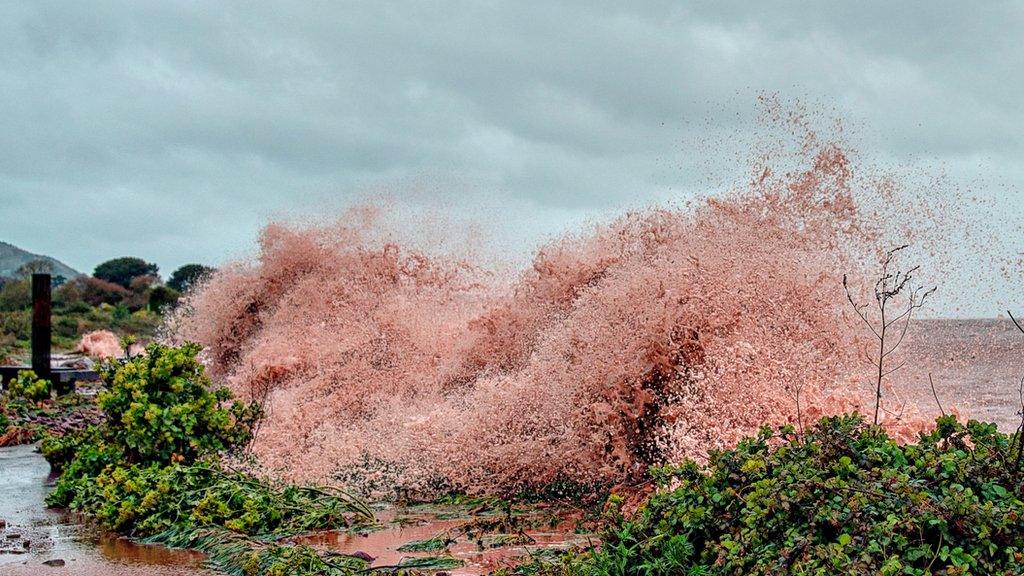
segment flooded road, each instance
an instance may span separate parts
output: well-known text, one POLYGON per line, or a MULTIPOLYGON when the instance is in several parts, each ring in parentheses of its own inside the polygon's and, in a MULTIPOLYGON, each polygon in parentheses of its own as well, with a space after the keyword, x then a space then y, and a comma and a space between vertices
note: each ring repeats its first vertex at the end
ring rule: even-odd
POLYGON ((202 568, 203 556, 183 551, 172 551, 162 547, 137 545, 122 539, 98 536, 94 531, 74 521, 73 517, 45 508, 45 497, 53 485, 48 464, 32 445, 0 448, 0 567, 0 576, 51 574, 55 575, 114 576, 177 576, 214 574, 202 568))

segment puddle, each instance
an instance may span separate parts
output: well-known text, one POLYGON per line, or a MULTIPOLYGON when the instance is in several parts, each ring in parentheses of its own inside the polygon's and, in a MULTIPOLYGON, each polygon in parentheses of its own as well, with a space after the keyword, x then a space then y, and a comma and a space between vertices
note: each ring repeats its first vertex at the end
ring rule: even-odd
POLYGON ((575 520, 557 511, 545 507, 518 509, 510 517, 499 511, 474 509, 468 506, 431 506, 391 507, 380 510, 376 515, 381 528, 367 533, 327 532, 304 537, 298 541, 345 554, 368 555, 374 558, 371 567, 395 566, 416 558, 446 557, 461 561, 462 566, 443 569, 453 576, 480 576, 502 567, 512 565, 526 556, 567 548, 574 545, 584 545, 593 540, 592 536, 575 533, 575 520), (432 545, 423 545, 428 540, 432 545))

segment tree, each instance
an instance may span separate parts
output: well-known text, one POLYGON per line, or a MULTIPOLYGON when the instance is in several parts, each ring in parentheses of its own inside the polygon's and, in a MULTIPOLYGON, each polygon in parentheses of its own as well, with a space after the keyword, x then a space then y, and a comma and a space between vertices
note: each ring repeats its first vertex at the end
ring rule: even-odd
POLYGON ((130 292, 122 286, 96 278, 82 276, 66 283, 58 289, 55 298, 66 305, 72 304, 76 302, 83 301, 92 306, 98 306, 105 303, 113 305, 118 303, 130 296, 130 292))
POLYGON ((0 290, 0 311, 19 311, 29 308, 32 304, 31 281, 27 279, 22 279, 6 282, 0 290))
POLYGON ((177 303, 180 293, 176 290, 168 286, 157 286, 148 292, 148 306, 149 310, 160 313, 164 311, 167 307, 172 306, 177 303))
POLYGON ((199 264, 185 264, 174 271, 167 283, 168 287, 179 292, 186 292, 193 286, 215 271, 215 269, 199 264))
POLYGON ((913 312, 921 308, 928 297, 935 292, 935 287, 927 290, 922 286, 914 285, 914 275, 919 271, 919 266, 915 266, 906 271, 892 271, 895 257, 909 245, 903 245, 891 250, 886 253, 882 262, 880 274, 875 284, 873 293, 874 303, 858 303, 852 295, 846 274, 843 278, 843 286, 849 301, 855 312, 868 328, 878 342, 877 357, 868 356, 869 361, 875 369, 875 402, 873 423, 877 425, 881 403, 883 383, 884 378, 902 367, 903 363, 891 368, 887 367, 886 361, 899 347, 907 333, 913 312))
POLYGON ((121 257, 104 262, 96 267, 93 276, 98 279, 120 285, 124 288, 129 288, 133 279, 142 276, 157 276, 160 268, 154 263, 148 263, 137 257, 121 257))
POLYGON ((16 271, 17 278, 27 278, 32 276, 33 274, 40 273, 52 274, 54 267, 51 261, 43 259, 33 259, 21 265, 16 271))
POLYGON ((128 298, 122 301, 132 313, 147 307, 149 302, 149 293, 155 287, 161 285, 159 277, 151 275, 133 277, 129 289, 131 293, 128 298))

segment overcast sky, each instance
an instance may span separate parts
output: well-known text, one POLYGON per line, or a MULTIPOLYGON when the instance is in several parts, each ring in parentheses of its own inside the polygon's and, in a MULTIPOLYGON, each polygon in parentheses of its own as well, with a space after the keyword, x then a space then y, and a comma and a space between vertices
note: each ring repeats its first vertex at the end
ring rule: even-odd
POLYGON ((251 251, 256 232, 270 218, 334 214, 353 202, 383 194, 416 206, 470 213, 504 243, 521 251, 580 222, 640 205, 678 198, 723 181, 737 158, 722 151, 741 145, 757 114, 757 96, 765 92, 803 101, 846 119, 863 154, 871 160, 934 167, 996 201, 1003 210, 1024 211, 1024 3, 1016 2, 626 2, 389 2, 60 2, 7 0, 0 10, 0 240, 58 257, 84 272, 108 258, 131 253, 158 262, 165 274, 187 261, 215 264, 251 251))

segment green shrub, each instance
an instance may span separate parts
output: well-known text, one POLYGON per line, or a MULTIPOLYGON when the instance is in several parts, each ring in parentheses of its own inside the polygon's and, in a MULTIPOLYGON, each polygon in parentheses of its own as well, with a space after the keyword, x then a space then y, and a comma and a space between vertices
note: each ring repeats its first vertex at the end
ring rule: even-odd
POLYGON ((99 394, 97 401, 107 419, 105 423, 72 437, 48 440, 42 449, 52 463, 60 466, 75 457, 59 481, 53 497, 55 504, 65 505, 74 492, 69 484, 82 478, 97 478, 106 468, 136 464, 146 467, 153 465, 164 466, 181 462, 188 464, 242 447, 250 440, 252 427, 260 416, 258 405, 231 401, 231 392, 224 388, 213 389, 203 366, 196 358, 200 347, 191 343, 178 348, 151 343, 146 354, 106 365, 102 374, 109 387, 99 394))
POLYGON ((6 334, 12 336, 17 340, 28 340, 31 335, 31 310, 21 310, 8 312, 0 311, 0 333, 6 334))
POLYGON ((950 417, 939 418, 936 430, 910 445, 899 445, 877 427, 867 426, 859 415, 824 419, 804 434, 796 434, 790 426, 777 432, 765 429, 755 438, 745 439, 734 450, 712 453, 707 470, 691 462, 681 467, 653 470, 663 486, 629 520, 616 513, 616 501, 611 502, 612 519, 600 550, 565 559, 559 567, 531 567, 523 571, 588 575, 651 576, 681 574, 731 575, 805 574, 896 575, 959 574, 1024 575, 1024 472, 1011 455, 1011 438, 991 425, 972 421, 965 425, 950 417))
POLYGON ((22 279, 7 282, 0 286, 0 311, 18 311, 32 306, 31 284, 31 280, 22 279))
POLYGON ((62 473, 47 503, 69 508, 95 520, 102 528, 149 541, 208 551, 212 562, 229 573, 241 573, 242 561, 286 574, 314 574, 310 571, 289 571, 295 558, 320 558, 320 562, 354 574, 365 568, 365 561, 322 556, 307 547, 284 547, 265 543, 316 529, 336 529, 373 521, 372 512, 364 504, 340 491, 319 487, 283 485, 223 468, 219 458, 248 444, 260 411, 257 405, 233 401, 227 389, 214 389, 196 357, 200 347, 190 344, 177 348, 152 343, 145 354, 108 365, 102 374, 109 387, 96 399, 107 420, 74 435, 45 437, 40 450, 62 473))
MULTIPOLYGON (((212 461, 192 464, 109 466, 87 482, 77 486, 68 505, 71 509, 88 512, 101 526, 109 530, 184 547, 193 547, 196 531, 213 526, 224 528, 235 533, 271 540, 317 529, 348 527, 353 519, 366 520, 372 518, 372 511, 345 493, 321 487, 284 485, 259 480, 239 472, 227 471, 212 461)), ((63 474, 74 474, 76 469, 68 467, 63 474)))
POLYGON ((23 370, 18 372, 17 377, 9 383, 8 392, 10 398, 21 398, 35 402, 41 401, 49 398, 51 394, 51 385, 49 381, 39 378, 36 373, 30 370, 23 370))
POLYGON ((99 395, 98 403, 112 425, 104 429, 105 440, 123 451, 123 461, 130 463, 152 463, 167 464, 176 461, 192 462, 204 456, 213 455, 243 446, 250 440, 252 426, 260 416, 258 407, 235 401, 226 406, 232 395, 225 387, 213 390, 203 365, 195 359, 200 349, 199 345, 187 344, 178 349, 152 343, 147 349, 147 354, 108 366, 103 375, 110 387, 99 395))

